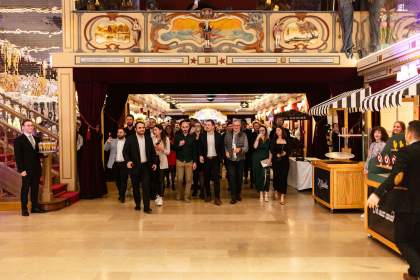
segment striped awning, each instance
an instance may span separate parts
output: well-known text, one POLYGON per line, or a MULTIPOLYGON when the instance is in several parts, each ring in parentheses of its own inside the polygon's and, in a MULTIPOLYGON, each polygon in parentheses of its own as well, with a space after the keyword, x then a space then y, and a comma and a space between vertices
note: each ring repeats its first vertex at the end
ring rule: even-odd
POLYGON ((347 108, 352 112, 359 111, 361 108, 362 102, 366 97, 370 95, 370 88, 362 88, 343 93, 330 99, 319 104, 313 107, 309 110, 309 114, 317 116, 323 116, 327 115, 330 108, 347 108))
POLYGON ((372 111, 379 111, 384 108, 390 108, 400 106, 402 102, 402 98, 405 96, 411 96, 420 95, 420 75, 416 75, 416 76, 404 81, 399 82, 372 95, 366 98, 362 102, 362 110, 365 111, 371 110, 372 111))

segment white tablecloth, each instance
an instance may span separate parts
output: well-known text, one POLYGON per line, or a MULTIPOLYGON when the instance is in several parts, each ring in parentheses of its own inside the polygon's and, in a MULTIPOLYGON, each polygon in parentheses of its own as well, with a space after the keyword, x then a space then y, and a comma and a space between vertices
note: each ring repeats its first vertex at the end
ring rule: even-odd
POLYGON ((289 160, 290 166, 288 176, 288 185, 293 187, 298 190, 311 189, 312 187, 312 167, 311 163, 306 160, 318 160, 315 158, 306 158, 305 157, 305 161, 296 161, 296 158, 290 156, 289 160))

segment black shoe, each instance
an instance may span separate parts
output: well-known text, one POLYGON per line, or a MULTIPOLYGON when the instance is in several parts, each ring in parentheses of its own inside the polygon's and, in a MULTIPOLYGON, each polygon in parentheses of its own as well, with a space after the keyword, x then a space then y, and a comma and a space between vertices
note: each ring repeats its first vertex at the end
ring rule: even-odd
POLYGON ((211 202, 211 200, 212 200, 210 196, 209 196, 205 198, 205 202, 211 202))
POLYGON ((135 208, 133 208, 137 211, 140 211, 141 209, 141 207, 139 206, 135 206, 135 208))
POLYGON ((242 199, 243 198, 239 197, 238 196, 237 201, 242 201, 242 199))
POLYGON ((22 216, 29 216, 30 215, 28 210, 22 210, 22 216))
POLYGON ((144 213, 148 214, 152 214, 152 209, 148 208, 150 209, 146 209, 145 208, 144 213))
POLYGON ((31 213, 45 213, 45 211, 39 208, 33 208, 31 211, 31 213))
POLYGON ((232 199, 230 202, 230 204, 236 204, 237 202, 237 201, 232 199))
POLYGON ((120 200, 121 203, 125 203, 125 197, 121 197, 120 200))

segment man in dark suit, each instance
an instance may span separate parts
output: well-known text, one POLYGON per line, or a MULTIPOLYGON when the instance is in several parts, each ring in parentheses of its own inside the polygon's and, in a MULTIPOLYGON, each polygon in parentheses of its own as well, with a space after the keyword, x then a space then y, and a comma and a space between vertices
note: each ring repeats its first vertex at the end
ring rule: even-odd
POLYGON ((408 273, 403 274, 403 278, 407 280, 417 280, 420 276, 420 182, 420 165, 419 161, 420 157, 420 120, 410 121, 406 134, 406 140, 409 145, 399 150, 397 154, 397 160, 390 175, 368 199, 367 204, 369 208, 378 207, 379 201, 390 191, 396 186, 399 188, 394 191, 401 191, 401 201, 396 202, 395 211, 395 242, 402 255, 407 261, 409 265, 408 273))
POLYGON ((150 193, 151 189, 150 182, 150 174, 156 170, 159 161, 151 137, 147 137, 145 134, 145 124, 142 122, 137 122, 135 126, 136 132, 135 134, 128 137, 124 145, 123 151, 124 159, 127 163, 128 170, 130 170, 133 190, 133 195, 136 205, 134 210, 141 211, 140 202, 141 198, 140 189, 140 182, 142 185, 144 212, 150 214, 152 211, 150 207, 150 193))
POLYGON ((221 134, 215 131, 215 124, 213 120, 207 120, 205 123, 205 132, 201 134, 200 139, 200 145, 199 150, 200 158, 200 162, 204 164, 205 182, 205 201, 210 203, 211 199, 210 183, 211 179, 214 183, 215 205, 221 205, 220 192, 220 170, 221 164, 223 160, 224 150, 223 138, 221 134))
POLYGON ((22 134, 15 139, 14 146, 15 159, 18 171, 22 177, 21 200, 21 204, 22 216, 30 216, 27 208, 29 188, 31 193, 32 213, 43 213, 44 211, 40 209, 38 199, 39 187, 40 179, 42 171, 38 143, 40 142, 39 138, 33 136, 34 126, 31 120, 27 119, 22 122, 22 134))

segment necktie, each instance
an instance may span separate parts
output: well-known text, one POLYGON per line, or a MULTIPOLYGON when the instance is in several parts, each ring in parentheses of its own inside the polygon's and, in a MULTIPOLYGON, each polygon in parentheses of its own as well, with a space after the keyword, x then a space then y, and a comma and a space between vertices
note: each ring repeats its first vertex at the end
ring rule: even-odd
POLYGON ((35 141, 32 135, 31 136, 30 134, 29 139, 33 148, 34 150, 35 148, 35 141))

